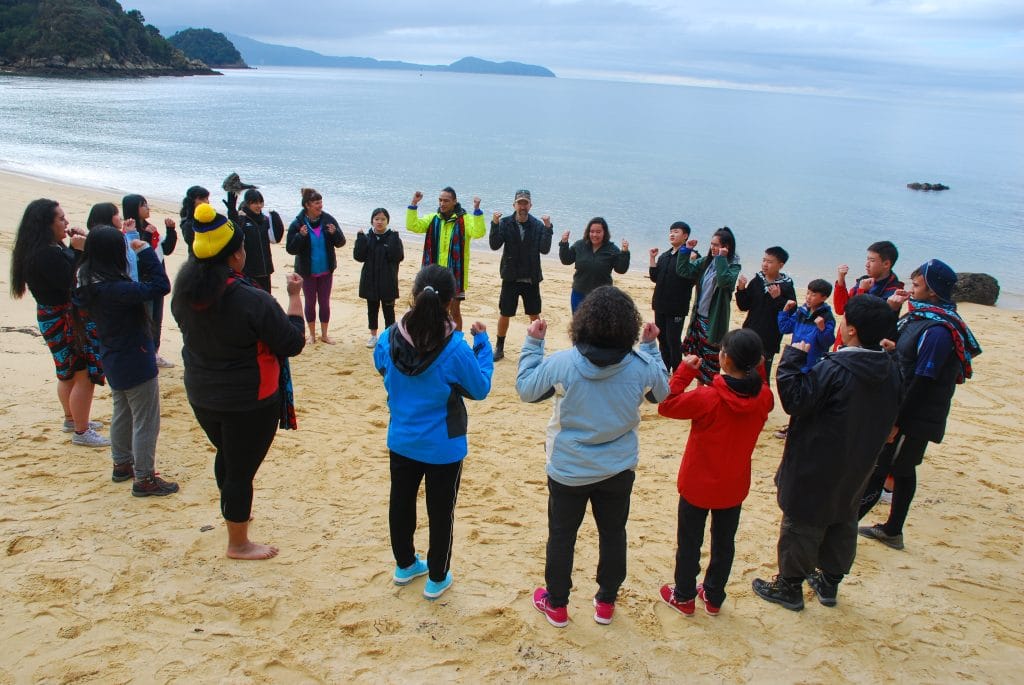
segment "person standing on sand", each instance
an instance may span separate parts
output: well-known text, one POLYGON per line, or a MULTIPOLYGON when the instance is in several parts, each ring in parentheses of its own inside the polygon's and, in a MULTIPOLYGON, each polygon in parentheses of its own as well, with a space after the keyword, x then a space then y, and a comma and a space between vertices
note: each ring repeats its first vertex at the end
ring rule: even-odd
POLYGON ((501 289, 499 297, 499 317, 494 360, 498 361, 504 358, 504 345, 511 317, 516 315, 519 298, 523 301, 524 311, 532 322, 539 318, 541 311, 541 297, 539 284, 543 279, 540 255, 549 253, 553 235, 553 228, 549 215, 543 215, 539 220, 529 213, 532 203, 530 190, 521 189, 515 193, 513 206, 515 214, 503 218, 501 212, 494 212, 489 235, 489 243, 492 250, 503 249, 500 264, 501 289))
MULTIPOLYGON (((139 238, 152 246, 158 259, 162 263, 166 255, 170 255, 176 247, 178 237, 174 220, 169 217, 164 218, 166 232, 162 237, 156 226, 149 222, 150 210, 147 200, 142 195, 132 194, 122 198, 122 213, 125 222, 133 222, 134 228, 139 234, 139 238)), ((152 300, 149 305, 153 329, 153 335, 156 348, 156 365, 160 368, 174 368, 174 363, 164 358, 160 354, 164 308, 164 296, 160 295, 152 300)), ((134 261, 134 252, 130 247, 126 246, 126 250, 133 253, 129 259, 134 261)), ((137 282, 137 266, 132 274, 137 282)))
POLYGON ((333 216, 323 211, 323 198, 319 192, 311 188, 301 188, 303 208, 290 225, 286 240, 286 251, 295 256, 294 272, 301 276, 305 308, 305 318, 309 331, 308 343, 316 343, 315 323, 318 306, 321 331, 320 341, 326 344, 333 344, 334 340, 327 335, 330 318, 330 296, 333 285, 333 274, 337 267, 336 249, 345 245, 346 240, 338 222, 333 216))
POLYGON ((11 258, 10 285, 12 298, 21 298, 28 289, 36 300, 38 326, 54 360, 58 382, 57 394, 64 413, 63 432, 73 432, 72 444, 97 448, 111 445, 110 441, 95 431, 101 425, 89 419, 95 385, 104 385, 105 379, 98 353, 95 325, 82 311, 72 305, 71 298, 75 264, 85 244, 86 233, 79 228, 69 228, 64 212, 57 202, 49 199, 36 199, 26 207, 15 237, 11 258), (70 236, 70 248, 62 241, 70 236))
POLYGON ((422 217, 418 216, 418 206, 424 195, 420 190, 414 193, 406 214, 406 229, 411 232, 425 234, 421 264, 424 268, 431 264, 437 264, 451 271, 456 280, 456 292, 450 303, 450 311, 457 330, 462 330, 461 301, 465 299, 469 284, 470 243, 472 239, 483 237, 486 233, 486 226, 480 206, 481 198, 473 197, 473 213, 468 215, 458 202, 456 192, 450 186, 440 190, 437 211, 422 217))
POLYGON ((366 300, 369 337, 367 347, 374 348, 378 340, 379 312, 383 309, 384 327, 388 327, 395 323, 395 303, 399 294, 398 272, 400 263, 404 260, 404 246, 398 233, 389 228, 390 216, 386 208, 376 208, 371 213, 371 229, 367 231, 358 230, 352 258, 363 263, 359 284, 359 296, 366 300))
POLYGON ((195 208, 193 255, 179 271, 174 287, 171 309, 182 333, 185 390, 197 420, 216 450, 214 471, 220 495, 220 506, 228 531, 227 557, 239 559, 267 559, 279 553, 277 547, 252 542, 247 538, 253 497, 253 479, 271 445, 279 425, 285 427, 283 414, 290 401, 286 358, 300 354, 305 344, 300 293, 303 279, 295 273, 285 277, 289 302, 287 314, 270 294, 242 275, 246 255, 242 233, 206 203, 195 208))
POLYGON ((603 217, 594 217, 588 222, 585 237, 569 246, 570 231, 563 232, 559 245, 559 259, 563 265, 575 264, 570 299, 571 312, 575 313, 585 297, 597 287, 613 285, 611 273, 626 274, 630 265, 629 240, 623 240, 621 250, 611 241, 608 223, 603 217))

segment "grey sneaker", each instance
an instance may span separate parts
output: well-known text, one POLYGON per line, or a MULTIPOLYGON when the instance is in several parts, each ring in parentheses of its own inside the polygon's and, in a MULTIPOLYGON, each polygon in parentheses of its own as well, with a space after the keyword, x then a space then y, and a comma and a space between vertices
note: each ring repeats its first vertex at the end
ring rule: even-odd
POLYGON ((71 441, 73 445, 92 447, 97 448, 108 447, 111 443, 109 439, 97 433, 94 429, 90 428, 81 434, 73 433, 71 441))
POLYGON ((378 339, 378 335, 370 335, 367 341, 366 346, 368 348, 373 348, 376 346, 378 339))
POLYGON ((876 540, 893 549, 900 550, 904 549, 903 534, 893 535, 888 535, 884 529, 884 524, 876 524, 869 527, 858 527, 858 533, 860 536, 876 540))
POLYGON ((158 355, 156 358, 156 366, 159 368, 172 368, 176 365, 174 363, 158 355))
MULTIPOLYGON (((74 432, 75 428, 74 420, 65 420, 62 427, 62 431, 66 433, 74 432)), ((88 424, 88 429, 95 430, 101 428, 103 424, 101 422, 90 420, 88 424)))

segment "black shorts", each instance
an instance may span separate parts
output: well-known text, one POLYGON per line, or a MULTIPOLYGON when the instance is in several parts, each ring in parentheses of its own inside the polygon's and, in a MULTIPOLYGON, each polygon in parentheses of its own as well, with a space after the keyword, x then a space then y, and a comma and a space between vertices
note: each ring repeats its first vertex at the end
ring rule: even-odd
POLYGON ((541 300, 539 284, 514 281, 502 281, 499 299, 499 311, 502 316, 511 317, 516 315, 518 307, 518 301, 521 296, 523 301, 524 311, 527 315, 539 315, 541 311, 541 300))

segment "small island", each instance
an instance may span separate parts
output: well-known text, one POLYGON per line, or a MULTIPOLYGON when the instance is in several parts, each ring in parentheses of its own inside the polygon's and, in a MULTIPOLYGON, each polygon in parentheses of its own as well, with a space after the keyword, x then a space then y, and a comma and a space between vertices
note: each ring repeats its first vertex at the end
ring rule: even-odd
POLYGON ((69 77, 82 76, 173 76, 218 74, 205 63, 189 58, 165 39, 156 27, 145 23, 143 15, 137 10, 124 11, 116 0, 8 0, 0 5, 0 73, 69 77))
POLYGON ((188 28, 174 34, 167 39, 172 45, 180 50, 189 58, 200 61, 212 68, 221 69, 249 69, 242 56, 229 39, 223 34, 207 28, 188 28))

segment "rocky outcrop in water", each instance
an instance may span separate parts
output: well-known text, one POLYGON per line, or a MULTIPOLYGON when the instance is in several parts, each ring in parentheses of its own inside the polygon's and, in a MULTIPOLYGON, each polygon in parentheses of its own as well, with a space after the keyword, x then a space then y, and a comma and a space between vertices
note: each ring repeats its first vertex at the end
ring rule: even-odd
POLYGON ((1000 291, 999 283, 993 276, 983 273, 957 273, 957 281, 953 293, 953 301, 958 302, 966 302, 992 306, 996 304, 1000 291))
POLYGON ((908 189, 926 191, 937 191, 948 190, 949 187, 940 183, 926 183, 915 182, 906 184, 908 189))

